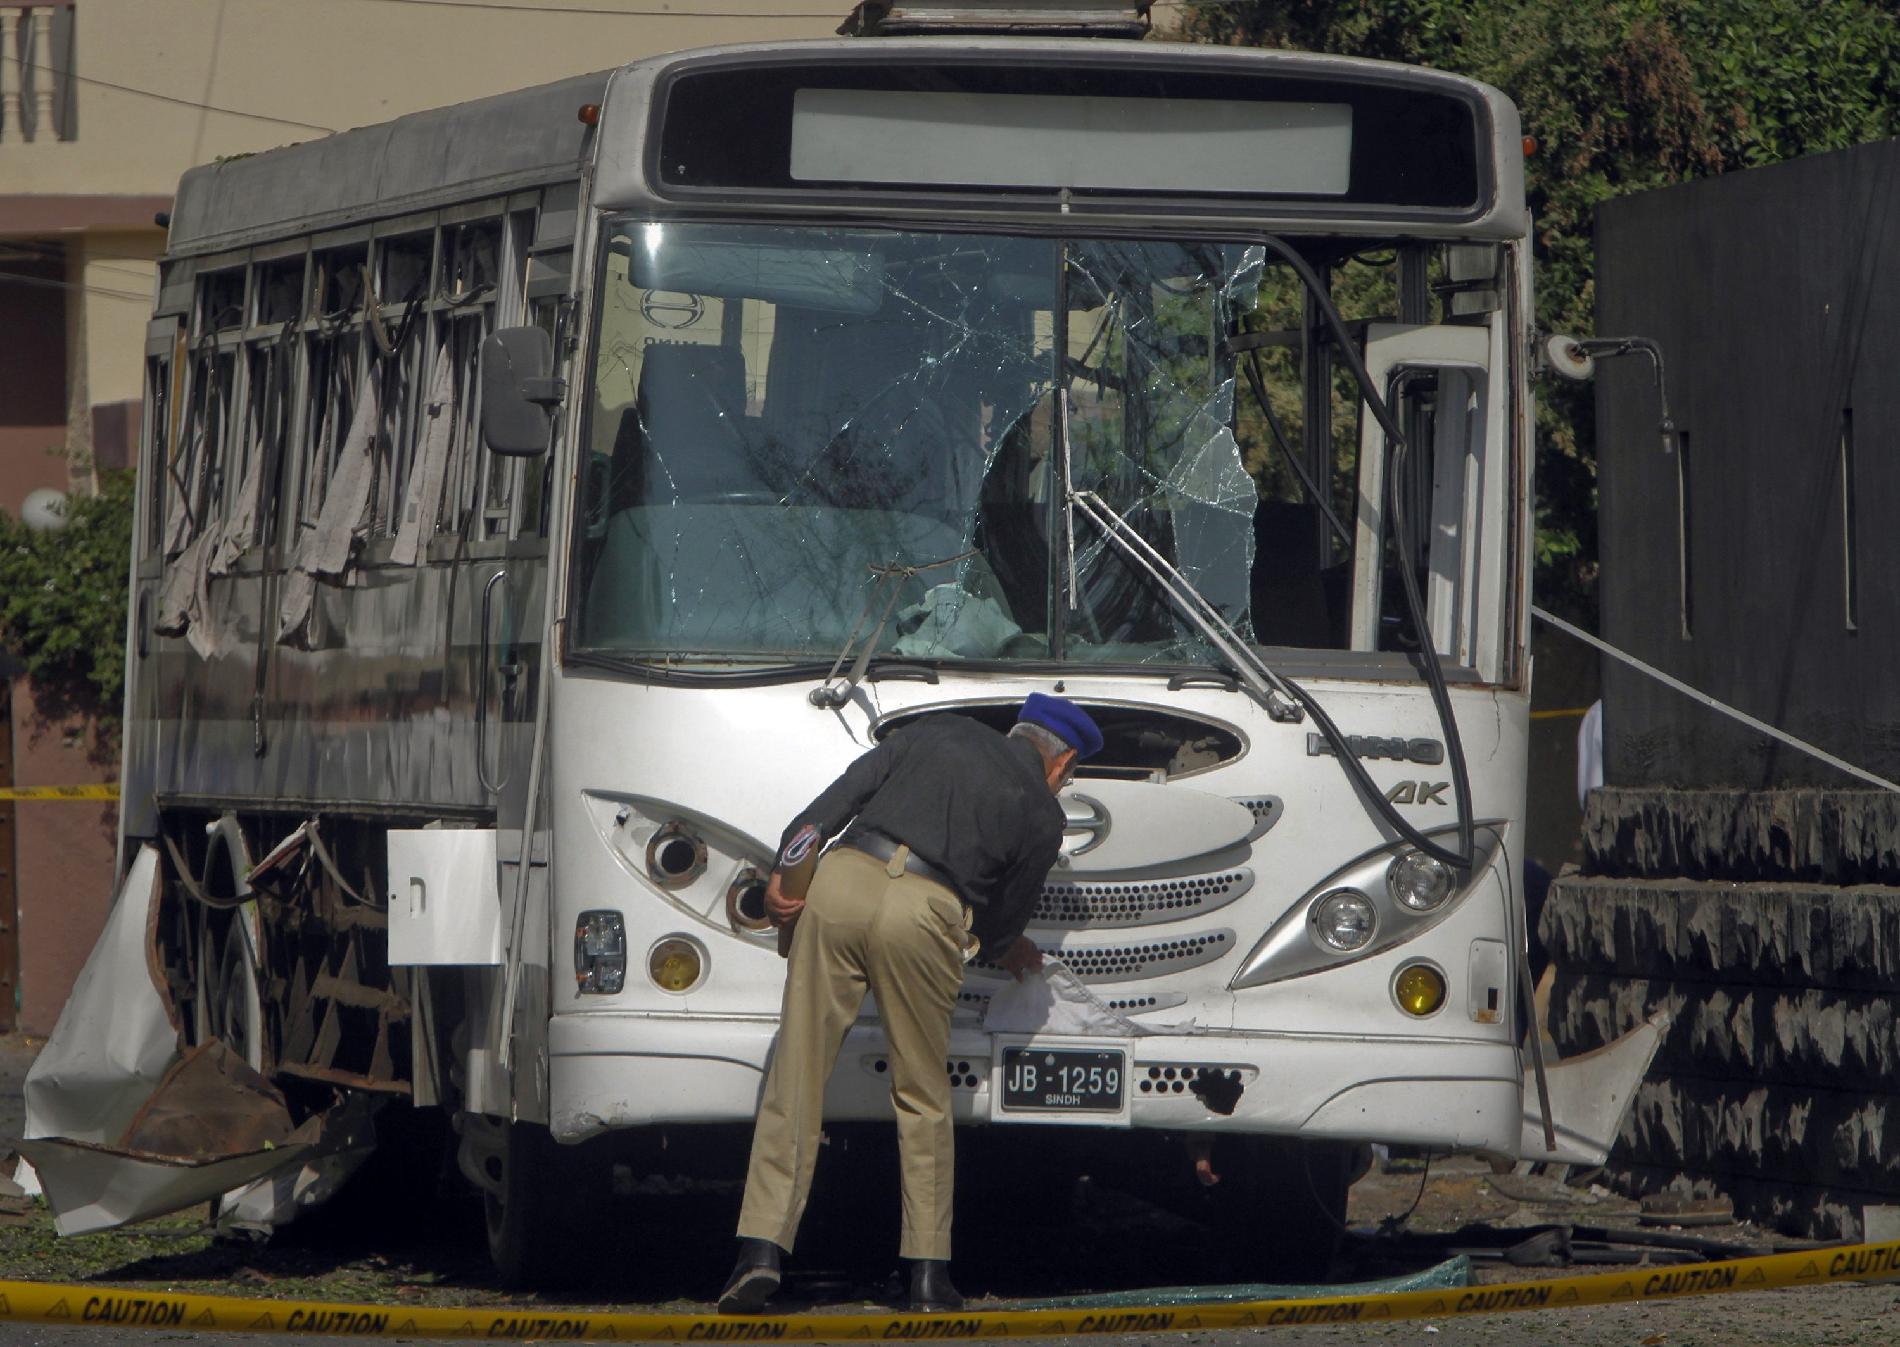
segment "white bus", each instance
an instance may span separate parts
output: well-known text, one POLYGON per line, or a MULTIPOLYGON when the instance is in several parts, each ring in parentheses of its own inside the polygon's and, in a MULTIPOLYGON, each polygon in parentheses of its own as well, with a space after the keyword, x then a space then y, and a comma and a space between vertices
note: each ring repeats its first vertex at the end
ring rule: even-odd
MULTIPOLYGON (((972 1144, 1057 1148, 1225 1222, 1265 1275, 1308 1269, 1330 1247, 1362 1142, 1518 1156, 1525 1133, 1521 868, 1529 691, 1530 251, 1517 112, 1495 89, 1441 72, 1318 55, 1099 40, 943 34, 694 50, 192 171, 181 182, 152 320, 125 728, 123 860, 147 891, 155 984, 183 1051, 223 1043, 280 1092, 293 1124, 376 1099, 448 1110, 503 1272, 526 1281, 551 1271, 599 1154, 646 1155, 657 1138, 728 1137, 734 1175, 774 1036, 783 969, 762 911, 762 884, 783 824, 855 756, 919 715, 960 714, 1002 727, 1032 690, 1087 705, 1108 741, 1061 798, 1072 827, 1029 930, 1114 1012, 1067 1036, 989 1014, 1002 973, 971 966, 945 1064, 972 1144)), ((889 1118, 883 1044, 871 1006, 846 1040, 827 1105, 838 1126, 889 1118)))

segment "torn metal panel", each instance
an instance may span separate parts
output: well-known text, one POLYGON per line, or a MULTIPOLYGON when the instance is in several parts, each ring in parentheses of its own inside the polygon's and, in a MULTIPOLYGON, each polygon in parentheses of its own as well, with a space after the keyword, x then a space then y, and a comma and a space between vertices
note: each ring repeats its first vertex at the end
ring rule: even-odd
POLYGON ((81 971, 52 1034, 24 1081, 27 1138, 60 1137, 73 1142, 101 1144, 119 1139, 178 1056, 179 1031, 162 982, 152 963, 153 931, 158 909, 159 861, 155 847, 142 845, 121 887, 99 939, 81 971))
POLYGON ((1546 1073, 1557 1146, 1553 1152, 1546 1147, 1543 1116, 1527 1072, 1524 1091, 1525 1111, 1519 1154, 1523 1160, 1594 1166, 1604 1165, 1620 1131, 1624 1118, 1672 1019, 1668 1012, 1660 1012, 1633 1030, 1596 1050, 1551 1064, 1546 1073))
POLYGON ((287 1144, 295 1128, 283 1094, 220 1039, 195 1046, 170 1070, 150 1097, 142 1105, 117 1143, 117 1149, 143 1154, 200 1159, 217 1158, 287 1144))
POLYGON ((266 1231, 290 1222, 303 1212, 327 1201, 360 1167, 373 1151, 377 1141, 372 1120, 374 1102, 356 1095, 323 1116, 321 1133, 315 1143, 303 1149, 295 1159, 226 1195, 220 1204, 217 1223, 218 1231, 266 1231))
POLYGON ((62 1236, 95 1233, 222 1198, 219 1228, 268 1229, 327 1199, 367 1157, 375 1143, 370 1100, 354 1098, 287 1131, 279 1144, 264 1140, 254 1148, 210 1156, 175 1156, 59 1138, 44 1138, 20 1142, 18 1150, 33 1166, 62 1236))
POLYGON ((19 1151, 34 1167, 53 1213, 58 1234, 65 1236, 91 1233, 162 1215, 213 1199, 284 1167, 301 1163, 311 1148, 305 1140, 283 1147, 203 1161, 137 1155, 95 1144, 56 1138, 20 1142, 19 1151))

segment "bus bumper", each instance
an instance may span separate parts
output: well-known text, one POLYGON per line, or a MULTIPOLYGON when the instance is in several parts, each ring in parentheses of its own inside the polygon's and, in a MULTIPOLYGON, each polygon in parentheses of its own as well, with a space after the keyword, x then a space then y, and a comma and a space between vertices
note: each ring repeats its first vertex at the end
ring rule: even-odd
MULTIPOLYGON (((946 1065, 957 1122, 1015 1124, 1033 1121, 1190 1131, 1263 1133, 1517 1154, 1522 1128, 1522 1080, 1515 1051, 1507 1044, 1466 1040, 1384 1039, 1211 1032, 1060 1044, 1125 1049, 1130 1063, 1127 1110, 1112 1118, 1066 1115, 1026 1117, 1000 1110, 1000 1037, 957 1020, 946 1065)), ((747 1122, 753 1119, 777 1024, 774 1018, 590 1012, 553 1016, 549 1028, 551 1130, 561 1141, 578 1141, 613 1129, 668 1124, 747 1122)), ((891 1118, 887 1047, 876 1023, 859 1021, 849 1032, 827 1090, 827 1116, 837 1121, 891 1118)))

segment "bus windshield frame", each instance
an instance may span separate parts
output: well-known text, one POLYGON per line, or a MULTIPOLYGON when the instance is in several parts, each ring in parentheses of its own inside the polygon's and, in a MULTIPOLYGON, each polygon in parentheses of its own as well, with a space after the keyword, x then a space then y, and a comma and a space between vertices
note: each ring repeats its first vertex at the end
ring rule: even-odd
MULTIPOLYGON (((1102 493, 1251 641, 1262 463, 1236 440, 1236 399, 1251 399, 1233 337, 1256 310, 1268 268, 1264 249, 1243 239, 1084 237, 906 227, 672 222, 630 215, 604 221, 566 644, 577 660, 679 677, 783 677, 826 666, 868 641, 876 658, 942 668, 1146 672, 1173 675, 1220 666, 1218 656, 1145 576, 1063 508, 1068 483, 1102 493)), ((1378 650, 1352 650, 1341 640, 1305 642, 1335 663, 1385 664, 1378 650)))

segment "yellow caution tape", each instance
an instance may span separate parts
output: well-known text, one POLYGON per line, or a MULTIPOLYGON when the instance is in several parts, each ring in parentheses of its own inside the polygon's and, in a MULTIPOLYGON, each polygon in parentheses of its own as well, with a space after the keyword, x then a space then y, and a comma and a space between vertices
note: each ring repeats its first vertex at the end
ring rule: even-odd
POLYGON ((971 1311, 930 1314, 798 1314, 749 1316, 666 1313, 598 1313, 538 1306, 527 1310, 420 1308, 258 1299, 0 1281, 0 1319, 43 1324, 88 1323, 132 1327, 466 1339, 712 1342, 972 1339, 1442 1319, 1501 1312, 1645 1302, 1736 1292, 1900 1277, 1900 1242, 1839 1247, 1702 1264, 1621 1270, 1584 1276, 1446 1290, 1177 1306, 971 1311))
POLYGON ((1589 707, 1581 708, 1566 708, 1535 710, 1530 712, 1530 719, 1534 721, 1554 719, 1581 718, 1588 714, 1589 707))
POLYGON ((121 797, 117 783, 0 788, 0 801, 41 800, 116 800, 121 797))

